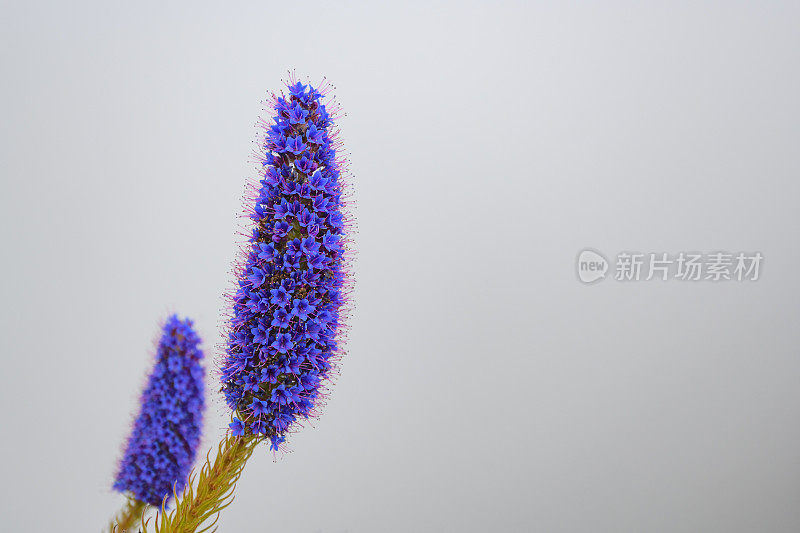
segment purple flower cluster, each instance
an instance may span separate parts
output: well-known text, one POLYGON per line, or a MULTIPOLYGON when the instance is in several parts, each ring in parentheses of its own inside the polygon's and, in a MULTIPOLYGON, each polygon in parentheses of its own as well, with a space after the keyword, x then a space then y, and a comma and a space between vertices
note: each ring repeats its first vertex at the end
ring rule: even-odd
POLYGON ((200 339, 194 330, 192 320, 181 320, 174 314, 166 320, 157 350, 155 365, 149 377, 147 385, 141 397, 141 408, 128 441, 113 488, 121 492, 129 491, 136 499, 154 505, 160 505, 164 497, 172 495, 174 485, 181 491, 194 461, 196 451, 201 438, 202 418, 204 407, 204 370, 201 364, 203 354, 199 347, 200 339))
POLYGON ((243 254, 243 263, 239 271, 221 377, 226 401, 235 414, 231 428, 233 435, 255 434, 270 438, 272 449, 278 449, 293 422, 313 416, 325 382, 339 353, 338 343, 349 276, 346 267, 344 204, 342 193, 343 161, 336 160, 336 133, 325 105, 321 102, 324 92, 298 82, 288 86, 289 95, 273 96, 273 119, 266 129, 262 155, 263 175, 248 211, 255 227, 243 254))

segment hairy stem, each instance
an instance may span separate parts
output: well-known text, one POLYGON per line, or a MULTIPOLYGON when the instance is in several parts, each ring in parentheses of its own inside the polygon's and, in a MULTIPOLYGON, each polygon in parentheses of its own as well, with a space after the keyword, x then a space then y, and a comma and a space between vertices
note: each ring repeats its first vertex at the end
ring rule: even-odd
MULTIPOLYGON (((217 455, 211 463, 210 452, 206 455, 206 461, 198 474, 191 475, 179 499, 175 494, 175 508, 168 513, 164 505, 154 521, 155 533, 199 533, 211 530, 215 526, 219 513, 233 501, 235 485, 247 460, 250 456, 259 439, 255 437, 236 437, 228 435, 219 443, 217 455)), ((146 523, 141 532, 149 532, 146 523)))
POLYGON ((108 530, 111 533, 122 533, 128 531, 141 524, 143 514, 148 506, 148 504, 130 496, 125 506, 110 523, 108 530))

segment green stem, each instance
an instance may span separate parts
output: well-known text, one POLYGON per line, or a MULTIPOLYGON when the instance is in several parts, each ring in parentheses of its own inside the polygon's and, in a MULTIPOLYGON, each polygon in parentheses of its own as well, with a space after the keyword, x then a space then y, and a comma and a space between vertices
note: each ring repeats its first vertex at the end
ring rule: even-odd
POLYGON ((110 523, 108 529, 110 533, 123 533, 140 524, 141 524, 143 514, 148 506, 147 503, 138 500, 130 496, 125 506, 119 513, 110 523))
MULTIPOLYGON (((235 485, 246 463, 259 439, 253 436, 235 437, 228 435, 219 444, 217 454, 212 464, 209 452, 199 474, 190 476, 181 496, 175 495, 176 505, 169 513, 163 505, 153 524, 156 533, 201 533, 214 527, 220 512, 233 501, 235 485), (213 519, 209 525, 204 524, 213 519)), ((142 529, 142 533, 148 533, 147 523, 142 529)))

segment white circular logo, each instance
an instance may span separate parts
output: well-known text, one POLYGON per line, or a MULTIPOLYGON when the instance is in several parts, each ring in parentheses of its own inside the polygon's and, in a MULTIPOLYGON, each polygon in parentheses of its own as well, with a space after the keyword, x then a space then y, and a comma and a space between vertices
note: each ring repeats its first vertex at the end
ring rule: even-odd
POLYGON ((600 253, 590 249, 585 249, 579 253, 577 260, 577 271, 579 279, 584 283, 592 283, 605 278, 609 265, 605 257, 600 253))

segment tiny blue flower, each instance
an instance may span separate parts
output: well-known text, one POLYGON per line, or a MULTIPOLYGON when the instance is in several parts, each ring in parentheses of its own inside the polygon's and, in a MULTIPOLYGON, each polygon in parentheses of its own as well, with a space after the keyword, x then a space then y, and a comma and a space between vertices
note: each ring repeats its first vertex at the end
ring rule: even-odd
POLYGON ((257 416, 268 412, 268 405, 265 401, 258 399, 254 399, 250 405, 251 411, 253 415, 257 416))
POLYGON ((305 122, 305 120, 309 113, 299 102, 294 104, 294 105, 289 112, 289 116, 288 116, 290 124, 300 124, 305 122))
POLYGON ((290 297, 285 287, 281 286, 275 289, 271 289, 270 292, 271 297, 270 302, 274 304, 282 306, 286 306, 290 301, 290 297))
POLYGON ((275 327, 281 328, 285 328, 289 325, 290 317, 286 310, 282 308, 280 308, 275 311, 271 325, 275 327))
POLYGON ((286 143, 286 150, 296 155, 302 154, 305 149, 306 149, 306 145, 303 141, 303 136, 294 136, 292 137, 288 137, 286 143))
POLYGON ((273 208, 274 210, 274 215, 275 219, 281 219, 285 217, 289 212, 289 205, 285 197, 280 203, 274 204, 273 208))
POLYGON ((294 299, 293 302, 292 315, 296 316, 302 320, 305 320, 311 312, 312 313, 315 309, 315 307, 309 303, 308 299, 294 299))
POLYGON ((298 81, 293 85, 287 86, 291 94, 296 97, 300 97, 304 95, 306 87, 307 86, 298 81))
POLYGON ((319 145, 323 143, 323 134, 322 130, 318 129, 315 124, 311 124, 308 128, 306 132, 306 137, 309 143, 311 143, 319 145))
POLYGON ((261 286, 265 282, 266 278, 266 274, 261 268, 253 267, 250 272, 248 279, 252 283, 253 288, 257 288, 261 286))
POLYGON ((228 425, 231 430, 231 434, 235 436, 240 436, 244 435, 245 427, 242 421, 235 417, 234 416, 233 422, 228 425))
POLYGON ((280 370, 277 366, 273 365, 269 365, 269 366, 261 370, 260 379, 261 382, 264 383, 276 384, 280 375, 280 370))
POLYGON ((285 353, 294 346, 292 339, 291 334, 287 333, 277 334, 275 341, 270 345, 273 347, 280 353, 285 353))

